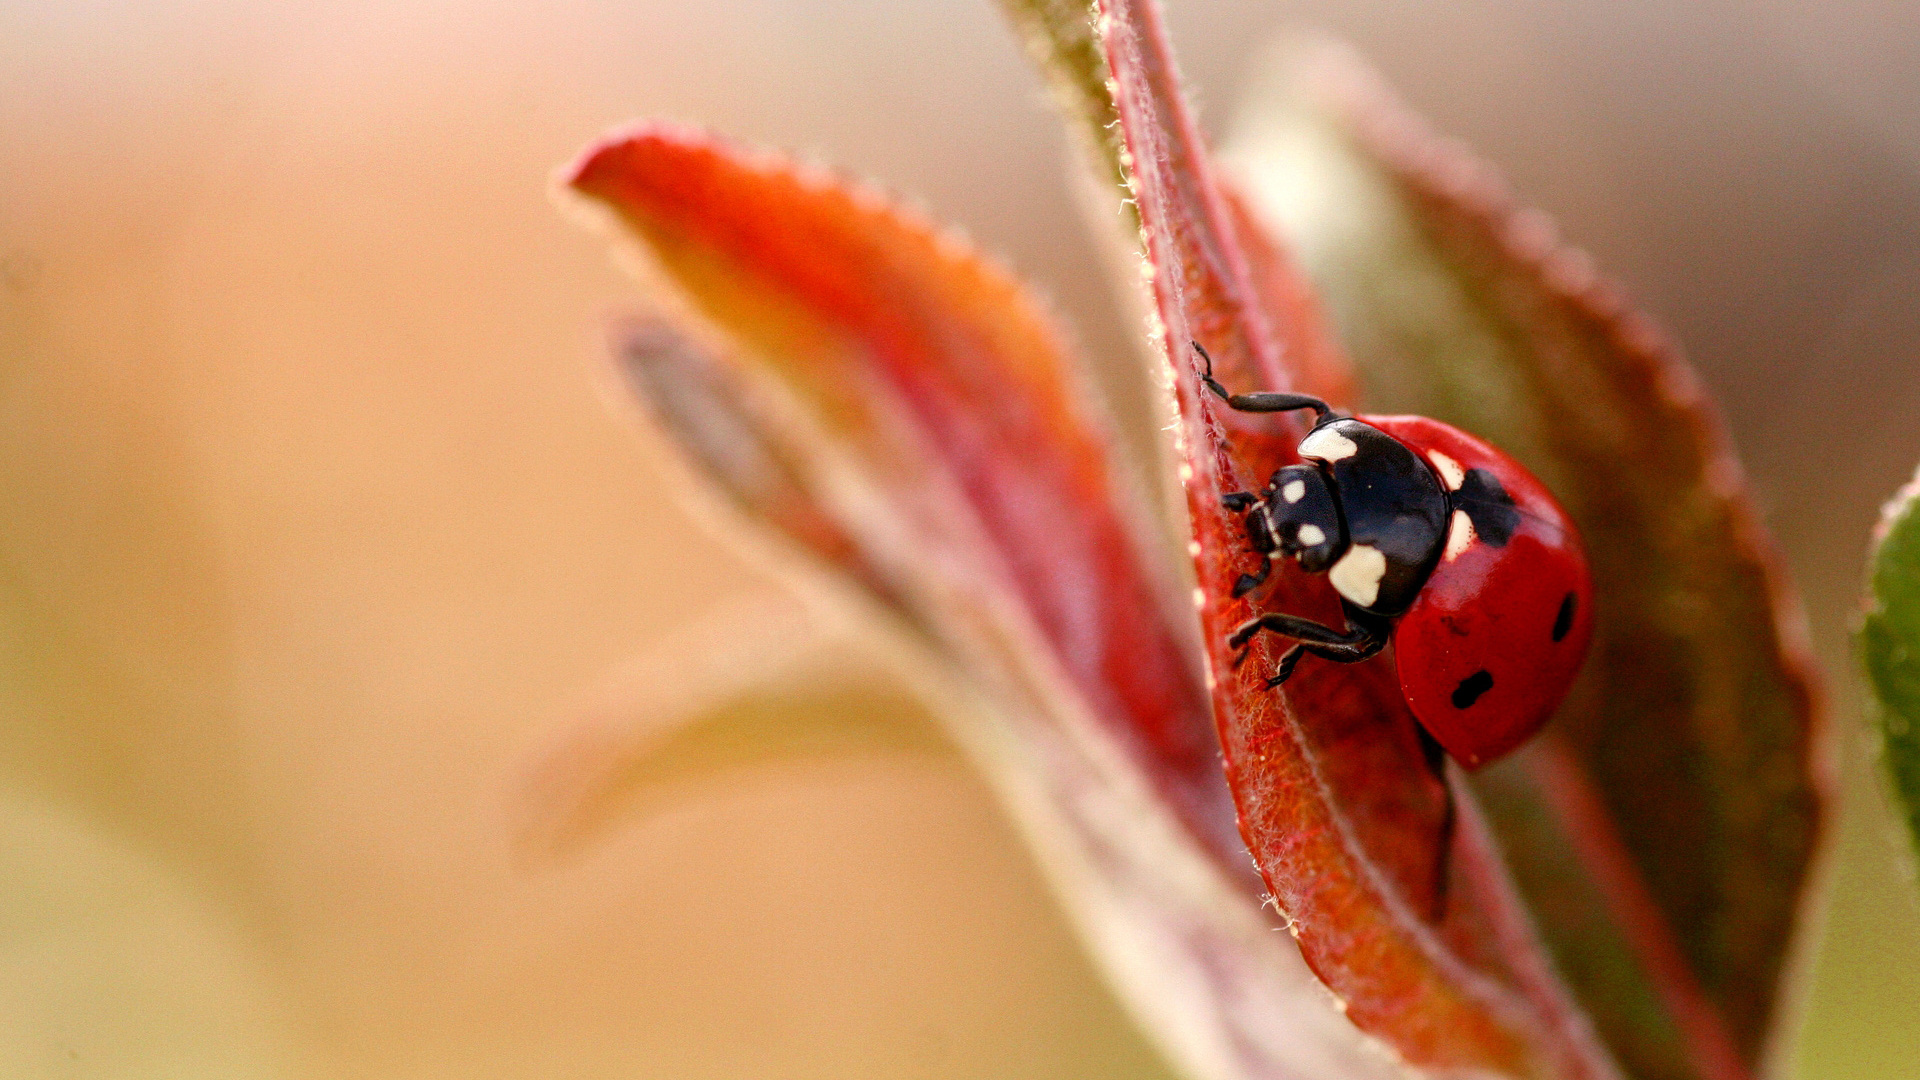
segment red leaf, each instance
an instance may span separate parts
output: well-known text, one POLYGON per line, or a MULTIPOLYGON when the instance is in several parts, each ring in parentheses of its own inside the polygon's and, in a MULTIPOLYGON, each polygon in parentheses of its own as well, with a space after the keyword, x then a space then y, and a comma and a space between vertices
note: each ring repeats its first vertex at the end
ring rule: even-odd
POLYGON ((1236 157, 1260 207, 1304 252, 1377 407, 1421 412, 1493 438, 1551 484, 1586 536, 1596 584, 1596 641, 1584 675, 1543 739, 1474 780, 1559 964, 1615 1052, 1636 1076, 1740 1078, 1754 1072, 1774 1026, 1774 1004, 1832 782, 1799 607, 1749 504, 1739 466, 1710 402, 1677 350, 1577 251, 1562 245, 1547 217, 1517 201, 1492 170, 1423 125, 1344 49, 1299 49, 1282 74, 1281 87, 1250 110, 1236 157))
MULTIPOLYGON (((1109 65, 1180 409, 1183 474, 1196 537, 1204 635, 1217 684, 1214 702, 1229 775, 1249 847, 1313 969, 1344 1000, 1352 1020, 1419 1066, 1483 1068, 1513 1075, 1605 1077, 1617 1072, 1548 962, 1464 785, 1452 784, 1462 825, 1449 859, 1442 853, 1444 798, 1423 761, 1414 727, 1390 665, 1305 666, 1281 695, 1265 689, 1264 674, 1275 658, 1261 641, 1238 671, 1224 641, 1251 609, 1231 596, 1231 585, 1252 563, 1238 528, 1219 501, 1287 459, 1294 430, 1284 425, 1257 435, 1249 418, 1219 418, 1201 385, 1190 341, 1201 341, 1218 360, 1222 377, 1250 389, 1287 389, 1286 356, 1323 354, 1329 344, 1304 337, 1313 327, 1281 322, 1262 309, 1237 230, 1184 105, 1157 13, 1150 2, 1102 0, 1098 24, 1109 65)), ((1262 605, 1339 623, 1338 608, 1324 582, 1285 576, 1262 605)))
POLYGON ((1032 837, 1095 948, 1148 1025, 1195 1075, 1215 1078, 1388 1077, 1397 1069, 1341 1016, 1259 904, 1259 888, 1234 822, 1184 597, 1172 595, 1170 564, 1149 557, 1131 516, 1150 504, 1111 475, 1107 439, 1046 319, 1011 278, 870 191, 681 129, 644 125, 593 148, 568 179, 642 249, 679 309, 677 335, 643 334, 635 361, 649 400, 733 500, 855 576, 907 619, 945 662, 939 685, 961 743, 976 754, 1032 837))
POLYGON ((1191 828, 1218 847, 1238 846, 1222 813, 1224 794, 1211 733, 1192 721, 1199 712, 1192 670, 1161 608, 1166 591, 1146 562, 1118 491, 1081 387, 1068 384, 1057 336, 1014 281, 973 258, 957 242, 898 214, 876 197, 768 160, 746 164, 743 156, 692 132, 653 127, 611 140, 588 154, 569 183, 612 206, 680 280, 693 283, 693 300, 756 348, 839 436, 861 445, 865 463, 886 471, 887 502, 871 512, 896 516, 926 552, 891 552, 896 557, 960 557, 1009 587, 1057 651, 1066 676, 1110 730, 1154 756, 1155 778, 1191 828), (967 508, 967 521, 945 520, 953 500, 967 508))

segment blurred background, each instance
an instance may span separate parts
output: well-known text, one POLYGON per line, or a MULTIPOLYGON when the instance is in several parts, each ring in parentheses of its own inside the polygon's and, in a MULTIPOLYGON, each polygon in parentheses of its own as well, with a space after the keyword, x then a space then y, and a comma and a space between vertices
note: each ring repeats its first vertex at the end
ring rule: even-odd
MULTIPOLYGON (((984 787, 856 635, 806 622, 771 577, 710 538, 676 503, 665 447, 620 403, 604 358, 603 327, 636 296, 598 242, 554 213, 550 173, 608 125, 663 114, 818 155, 922 198, 1055 296, 1096 360, 1127 362, 1132 320, 1115 314, 1069 193, 1065 140, 1020 52, 987 0, 627 0, 110 4, 79 0, 4 0, 0 12, 0 1072, 7 1077, 1165 1077, 1168 1073, 1094 976, 984 787), (544 802, 611 745, 698 715, 591 834, 570 845, 542 837, 544 802)), ((1463 2, 1172 0, 1175 40, 1209 126, 1221 131, 1267 40, 1287 26, 1326 27, 1358 43, 1417 107, 1498 163, 1682 339, 1720 400, 1807 602, 1832 688, 1847 794, 1798 1037, 1780 1066, 1803 1080, 1920 1074, 1920 903, 1870 772, 1846 641, 1874 510, 1920 457, 1920 22, 1897 0, 1463 2)))

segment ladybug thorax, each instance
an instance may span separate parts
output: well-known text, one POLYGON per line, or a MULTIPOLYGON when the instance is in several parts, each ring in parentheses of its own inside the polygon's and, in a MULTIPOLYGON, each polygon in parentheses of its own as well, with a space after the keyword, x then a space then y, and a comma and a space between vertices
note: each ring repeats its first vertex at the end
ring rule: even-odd
MULTIPOLYGON (((1446 539, 1450 510, 1448 495, 1433 470, 1406 445, 1377 428, 1356 419, 1330 417, 1318 424, 1300 444, 1299 452, 1323 477, 1342 528, 1343 550, 1328 559, 1328 579, 1341 596, 1356 607, 1379 615, 1398 616, 1411 606, 1440 557, 1446 539)), ((1267 507, 1284 513, 1283 499, 1268 498, 1267 507)))

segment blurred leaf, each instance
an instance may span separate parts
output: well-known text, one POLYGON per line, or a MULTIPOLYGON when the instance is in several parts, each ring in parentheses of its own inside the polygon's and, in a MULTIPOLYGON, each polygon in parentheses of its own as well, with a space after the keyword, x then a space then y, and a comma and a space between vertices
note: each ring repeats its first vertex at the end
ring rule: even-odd
POLYGON ((1261 904, 1221 771, 1188 608, 1134 518, 1152 503, 1114 479, 1106 435, 1048 321, 1012 278, 872 191, 683 129, 649 124, 592 148, 567 181, 633 242, 684 340, 653 343, 640 380, 650 402, 732 500, 859 578, 934 651, 923 671, 953 722, 956 740, 977 757, 1027 831, 1094 949, 1146 1025, 1193 1075, 1228 1080, 1256 1077, 1390 1077, 1406 1073, 1340 1015, 1261 904))
POLYGON ((673 718, 673 724, 647 729, 654 738, 635 738, 628 732, 600 727, 577 733, 567 744, 544 759, 534 785, 531 821, 519 837, 519 849, 536 862, 569 855, 616 824, 674 803, 689 786, 711 786, 743 773, 811 761, 843 761, 861 758, 947 758, 951 745, 925 723, 924 712, 910 695, 876 680, 826 680, 816 677, 792 686, 766 682, 673 718))
MULTIPOLYGON (((1231 586, 1253 564, 1240 521, 1221 506, 1227 492, 1256 489, 1273 468, 1295 461, 1299 422, 1217 411, 1199 380, 1199 361, 1191 342, 1204 342, 1223 380, 1270 389, 1290 389, 1293 362, 1332 351, 1317 322, 1268 308, 1253 281, 1243 220, 1215 184, 1207 153, 1186 111, 1157 9, 1149 2, 1102 0, 1098 22, 1125 139, 1132 193, 1138 205, 1181 419, 1178 443, 1193 529, 1203 628, 1215 677, 1214 708, 1246 840, 1309 965, 1339 997, 1352 1021, 1414 1065, 1546 1077, 1609 1077, 1616 1070, 1548 963, 1466 788, 1451 784, 1461 824, 1457 834, 1447 828, 1449 790, 1434 776, 1390 664, 1307 665, 1277 694, 1264 684, 1278 654, 1263 637, 1237 669, 1226 639, 1254 610, 1231 586)), ((1261 604, 1336 625, 1344 620, 1328 582, 1284 567, 1261 604)))
POLYGON ((1909 839, 1920 848, 1920 511, 1920 476, 1886 505, 1869 565, 1869 608, 1860 632, 1860 648, 1878 707, 1877 715, 1883 762, 1909 828, 1909 839))
POLYGON ((1497 441, 1547 482, 1583 528, 1594 561, 1597 637, 1584 675, 1546 735, 1517 757, 1475 777, 1515 873, 1562 969, 1631 1073, 1645 1077, 1739 1077, 1756 1068, 1774 1021, 1777 993, 1831 786, 1802 616, 1746 496, 1741 471, 1710 403, 1674 347, 1595 273, 1586 255, 1562 245, 1545 216, 1518 203, 1487 167, 1425 128, 1343 49, 1314 44, 1292 50, 1244 117, 1230 158, 1262 217, 1281 232, 1315 283, 1356 363, 1370 408, 1428 414, 1497 441))
POLYGON ((722 363, 665 319, 632 319, 615 330, 612 349, 637 397, 695 461, 702 479, 713 482, 735 511, 763 518, 855 581, 903 617, 911 619, 911 608, 891 587, 826 504, 826 494, 810 489, 807 439, 792 436, 776 422, 756 415, 776 408, 748 373, 722 363))
POLYGON ((556 743, 539 751, 523 791, 516 847, 532 863, 565 857, 614 826, 661 804, 673 792, 752 769, 794 761, 944 753, 949 746, 921 722, 922 711, 900 690, 873 679, 851 680, 850 642, 784 591, 760 590, 726 602, 673 632, 609 676, 572 710, 556 743))

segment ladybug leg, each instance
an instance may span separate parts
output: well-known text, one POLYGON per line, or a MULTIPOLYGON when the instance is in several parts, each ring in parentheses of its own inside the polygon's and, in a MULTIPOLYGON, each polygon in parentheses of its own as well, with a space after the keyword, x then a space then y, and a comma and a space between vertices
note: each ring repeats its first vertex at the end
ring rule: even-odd
POLYGON ((1370 658, 1378 653, 1385 643, 1384 637, 1369 644, 1352 646, 1297 645, 1288 652, 1276 666, 1274 674, 1267 679, 1267 687, 1278 687, 1289 678, 1301 655, 1314 655, 1339 663, 1358 663, 1370 658))
POLYGON ((1284 654, 1276 664, 1273 674, 1267 679, 1269 689, 1282 684, 1291 676, 1294 668, 1302 657, 1306 655, 1308 648, 1304 645, 1295 645, 1284 654))
POLYGON ((1236 649, 1242 648, 1262 630, 1314 645, 1328 646, 1343 650, 1370 646, 1369 657, 1385 644, 1385 635, 1370 626, 1360 625, 1343 632, 1298 616, 1269 612, 1249 620, 1234 630, 1228 639, 1229 646, 1236 649))
POLYGON ((1236 629, 1228 640, 1229 647, 1243 649, 1261 630, 1298 639, 1302 642, 1284 654, 1266 683, 1271 688, 1287 681, 1302 655, 1310 654, 1341 663, 1356 663, 1371 658, 1384 648, 1388 637, 1385 627, 1373 624, 1370 620, 1356 620, 1351 630, 1341 632, 1303 618, 1279 613, 1266 613, 1251 620, 1236 629))
POLYGON ((1213 376, 1213 363, 1209 354, 1196 342, 1189 342, 1207 364, 1200 381, 1236 411, 1260 413, 1281 412, 1302 409, 1314 409, 1317 418, 1326 416, 1331 410, 1323 400, 1306 395, 1289 393, 1265 392, 1233 395, 1213 376))
POLYGON ((1273 563, 1270 557, 1262 561, 1258 573, 1240 575, 1231 591, 1231 595, 1235 598, 1239 598, 1261 585, 1267 580, 1271 573, 1273 563))
MULTIPOLYGON (((1270 575, 1277 545, 1270 529, 1270 520, 1266 514, 1254 510, 1265 501, 1260 497, 1248 492, 1235 492, 1222 497, 1223 505, 1231 512, 1243 514, 1245 531, 1251 547, 1264 558, 1256 573, 1240 575, 1230 594, 1238 599, 1264 583, 1270 575)), ((1282 473, 1278 470, 1266 488, 1266 494, 1270 497, 1280 484, 1282 473)))

